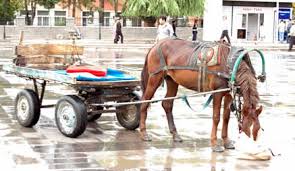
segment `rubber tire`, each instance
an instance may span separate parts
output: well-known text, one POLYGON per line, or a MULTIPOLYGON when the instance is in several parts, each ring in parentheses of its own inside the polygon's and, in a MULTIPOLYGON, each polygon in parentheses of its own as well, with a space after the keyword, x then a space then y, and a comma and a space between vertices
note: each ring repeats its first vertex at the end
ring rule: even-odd
POLYGON ((86 106, 84 103, 78 96, 74 95, 67 95, 65 96, 64 96, 58 100, 55 110, 55 118, 56 124, 60 132, 67 137, 74 138, 75 138, 83 134, 87 126, 87 113, 86 106), (73 132, 69 134, 64 132, 63 131, 59 122, 57 119, 57 114, 60 103, 62 102, 65 101, 69 103, 73 108, 74 109, 77 122, 76 127, 75 127, 73 132))
POLYGON ((16 119, 18 120, 19 124, 25 127, 31 127, 35 125, 38 121, 40 117, 40 104, 39 99, 37 95, 33 90, 29 89, 24 89, 17 94, 15 101, 15 111, 16 119), (17 107, 18 101, 22 96, 26 98, 28 102, 29 112, 27 119, 26 119, 23 121, 18 117, 17 112, 17 107))
MULTIPOLYGON (((136 116, 135 114, 136 118, 132 121, 130 122, 126 120, 123 116, 125 114, 118 112, 116 112, 116 116, 118 121, 121 126, 129 130, 134 130, 139 127, 140 117, 140 104, 136 104, 136 116)), ((140 100, 140 98, 137 94, 133 93, 130 95, 131 97, 130 99, 134 98, 134 101, 136 101, 140 100)), ((123 110, 128 106, 122 106, 117 108, 123 108, 123 110)))

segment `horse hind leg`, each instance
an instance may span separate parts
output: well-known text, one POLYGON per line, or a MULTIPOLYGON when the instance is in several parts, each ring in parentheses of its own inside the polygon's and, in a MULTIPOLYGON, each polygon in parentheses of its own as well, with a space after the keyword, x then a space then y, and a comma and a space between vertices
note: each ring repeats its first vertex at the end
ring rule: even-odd
MULTIPOLYGON (((164 100, 166 101, 162 101, 162 106, 164 109, 165 110, 167 119, 170 132, 173 136, 173 140, 176 142, 182 142, 182 140, 180 136, 178 135, 176 127, 175 127, 173 115, 172 113, 173 105, 174 100, 164 100)), ((176 96, 178 89, 178 84, 169 76, 165 78, 167 86, 167 92, 165 97, 172 97, 176 96)))
MULTIPOLYGON (((154 95, 154 94, 161 83, 163 78, 162 74, 158 74, 148 78, 148 82, 145 90, 142 96, 142 100, 150 100, 154 95)), ((153 139, 149 135, 146 130, 147 108, 148 110, 149 103, 143 103, 141 104, 140 125, 140 136, 143 141, 150 141, 153 139)))

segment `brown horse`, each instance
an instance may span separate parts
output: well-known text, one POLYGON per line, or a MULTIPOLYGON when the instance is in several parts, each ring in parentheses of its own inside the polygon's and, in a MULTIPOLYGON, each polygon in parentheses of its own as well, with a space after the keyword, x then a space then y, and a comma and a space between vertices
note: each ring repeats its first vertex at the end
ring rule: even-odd
MULTIPOLYGON (((189 89, 197 91, 210 91, 228 87, 228 76, 230 72, 229 59, 229 55, 231 47, 225 43, 214 43, 218 45, 219 63, 216 65, 199 67, 205 63, 198 64, 194 58, 199 56, 194 53, 200 49, 206 49, 206 43, 195 45, 188 41, 177 39, 165 39, 151 48, 146 57, 141 76, 143 95, 141 100, 147 100, 151 99, 159 86, 165 80, 167 87, 166 97, 172 97, 176 96, 178 90, 178 86, 181 85, 189 89)), ((243 60, 239 67, 236 79, 236 84, 240 86, 240 92, 244 102, 242 108, 242 116, 241 131, 244 131, 249 137, 252 135, 255 141, 260 127, 258 116, 261 112, 263 108, 256 109, 259 100, 259 96, 256 88, 257 80, 251 64, 243 60), (249 128, 253 125, 252 133, 249 128)), ((213 93, 213 124, 211 134, 211 146, 213 151, 220 152, 224 151, 224 148, 229 149, 234 149, 235 147, 228 137, 228 124, 230 117, 230 106, 232 102, 232 97, 230 92, 213 93), (220 119, 221 102, 224 98, 224 107, 222 133, 223 147, 217 144, 217 129, 220 119)), ((174 141, 182 142, 182 140, 178 133, 174 123, 172 112, 173 104, 173 100, 166 100, 161 103, 166 113, 169 129, 174 141)), ((148 103, 141 104, 140 127, 140 136, 145 141, 152 141, 146 130, 146 123, 148 103)), ((207 58, 201 61, 209 62, 207 58)))

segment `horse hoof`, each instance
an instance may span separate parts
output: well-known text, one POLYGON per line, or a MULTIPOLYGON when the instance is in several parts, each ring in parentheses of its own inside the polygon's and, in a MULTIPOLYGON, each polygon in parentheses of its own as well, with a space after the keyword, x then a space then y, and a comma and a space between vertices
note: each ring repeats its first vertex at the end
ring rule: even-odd
POLYGON ((142 133, 144 134, 141 134, 141 139, 144 141, 152 141, 152 139, 150 135, 146 133, 142 133))
POLYGON ((230 141, 224 144, 224 146, 225 149, 233 149, 231 150, 235 149, 234 142, 232 141, 230 141))
POLYGON ((225 148, 224 150, 224 147, 216 145, 217 146, 212 147, 212 151, 214 152, 218 152, 219 153, 224 152, 225 148))
POLYGON ((182 142, 183 141, 181 137, 177 134, 174 134, 173 137, 173 141, 176 142, 182 142))

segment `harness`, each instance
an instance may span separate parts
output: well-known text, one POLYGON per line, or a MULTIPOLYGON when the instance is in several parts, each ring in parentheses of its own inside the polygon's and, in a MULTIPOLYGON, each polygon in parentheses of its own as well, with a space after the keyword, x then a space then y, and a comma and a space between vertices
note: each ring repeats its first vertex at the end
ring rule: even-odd
MULTIPOLYGON (((198 82, 198 90, 199 92, 203 92, 204 91, 204 87, 203 86, 206 80, 207 73, 208 74, 213 74, 226 79, 228 80, 230 77, 228 73, 217 71, 211 71, 207 69, 206 61, 207 59, 205 55, 207 55, 204 53, 201 57, 200 62, 201 62, 199 66, 196 61, 189 61, 189 63, 193 64, 190 66, 168 66, 163 55, 162 48, 159 46, 157 49, 157 53, 159 57, 160 61, 160 66, 156 71, 149 73, 151 77, 163 71, 165 72, 169 70, 186 70, 199 71, 200 74, 199 74, 197 82, 198 82)), ((193 52, 190 58, 190 60, 198 58, 198 53, 196 53, 196 50, 201 51, 205 49, 205 48, 209 48, 212 46, 209 46, 210 42, 205 42, 207 43, 199 44, 193 49, 193 52)))

